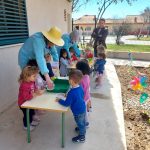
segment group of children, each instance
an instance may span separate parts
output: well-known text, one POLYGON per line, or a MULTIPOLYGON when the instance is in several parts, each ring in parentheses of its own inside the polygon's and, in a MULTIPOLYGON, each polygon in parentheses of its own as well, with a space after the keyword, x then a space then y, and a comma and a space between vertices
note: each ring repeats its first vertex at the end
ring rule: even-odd
MULTIPOLYGON (((77 127, 76 126, 75 131, 79 134, 73 138, 72 137, 72 141, 76 143, 85 141, 86 128, 89 126, 88 113, 91 109, 90 86, 90 77, 91 69, 88 62, 86 58, 84 59, 79 60, 79 58, 76 58, 75 54, 73 50, 70 50, 71 58, 69 60, 68 55, 66 49, 62 49, 60 53, 59 65, 60 75, 61 76, 69 76, 69 80, 70 88, 66 95, 66 99, 65 100, 56 98, 58 99, 55 100, 61 105, 71 108, 77 127), (68 71, 68 67, 73 61, 77 61, 76 65, 76 69, 74 69, 69 72, 68 71)), ((44 79, 41 74, 40 76, 38 66, 35 60, 31 60, 25 68, 23 69, 19 79, 20 87, 19 89, 18 104, 23 113, 23 121, 24 129, 27 129, 26 114, 26 110, 25 108, 21 108, 21 105, 26 101, 31 99, 44 93, 45 86, 44 79)), ((96 72, 95 86, 96 88, 101 85, 102 78, 104 70, 104 66, 106 62, 105 57, 106 59, 105 51, 104 47, 100 46, 102 47, 97 47, 97 56, 94 61, 94 68, 92 71, 96 72)), ((29 113, 30 119, 30 129, 31 131, 38 125, 40 120, 39 116, 39 112, 36 110, 31 109, 29 113)), ((50 57, 48 53, 45 57, 49 71, 49 75, 52 79, 54 76, 51 65, 50 64, 50 57)))

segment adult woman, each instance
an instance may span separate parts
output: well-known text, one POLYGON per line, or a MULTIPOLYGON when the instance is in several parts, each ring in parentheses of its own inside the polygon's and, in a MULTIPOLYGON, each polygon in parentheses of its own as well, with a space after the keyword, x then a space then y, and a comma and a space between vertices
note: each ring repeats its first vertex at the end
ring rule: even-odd
POLYGON ((80 57, 80 49, 79 49, 77 44, 79 40, 79 31, 75 29, 69 34, 64 34, 63 33, 62 38, 64 41, 64 45, 63 46, 59 46, 55 47, 57 48, 58 55, 60 55, 60 50, 62 49, 66 49, 66 50, 68 54, 69 59, 71 56, 70 55, 69 48, 72 47, 74 49, 75 53, 76 56, 79 57, 80 57))
POLYGON ((62 35, 60 29, 56 27, 52 27, 49 31, 38 32, 34 34, 28 38, 20 49, 18 56, 18 63, 22 70, 25 66, 26 66, 29 61, 29 60, 34 59, 36 60, 38 65, 39 69, 41 72, 45 77, 49 89, 53 88, 53 84, 48 74, 49 71, 48 70, 44 56, 45 52, 46 54, 49 50, 51 54, 52 52, 52 56, 57 55, 57 53, 54 49, 54 47, 55 45, 62 46, 64 45, 64 42, 62 38, 61 37, 62 35))

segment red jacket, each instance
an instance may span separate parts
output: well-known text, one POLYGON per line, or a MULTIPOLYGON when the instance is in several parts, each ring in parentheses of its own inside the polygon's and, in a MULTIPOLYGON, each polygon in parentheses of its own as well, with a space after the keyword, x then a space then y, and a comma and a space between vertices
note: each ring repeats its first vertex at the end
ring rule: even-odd
POLYGON ((75 56, 77 55, 72 55, 71 58, 72 61, 77 61, 79 59, 75 56))
POLYGON ((33 98, 33 93, 34 93, 36 89, 35 82, 22 82, 20 85, 19 89, 18 100, 18 105, 21 106, 25 101, 30 100, 33 98))

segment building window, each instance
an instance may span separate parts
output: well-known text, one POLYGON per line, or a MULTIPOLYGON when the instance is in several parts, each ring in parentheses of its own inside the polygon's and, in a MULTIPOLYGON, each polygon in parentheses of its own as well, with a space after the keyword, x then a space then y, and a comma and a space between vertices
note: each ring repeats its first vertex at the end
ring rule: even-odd
POLYGON ((26 11, 25 0, 0 0, 0 46, 5 45, 21 43, 25 41, 28 37, 28 31, 27 18, 26 11))

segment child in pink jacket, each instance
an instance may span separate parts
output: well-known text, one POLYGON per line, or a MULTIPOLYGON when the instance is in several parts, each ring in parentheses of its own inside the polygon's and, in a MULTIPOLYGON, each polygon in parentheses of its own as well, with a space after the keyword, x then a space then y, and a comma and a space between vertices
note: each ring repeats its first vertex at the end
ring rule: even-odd
POLYGON ((88 104, 90 101, 90 78, 89 76, 90 72, 90 68, 88 64, 89 63, 87 63, 83 61, 79 61, 76 65, 76 68, 82 72, 83 73, 83 77, 80 83, 83 89, 84 93, 84 99, 86 106, 87 110, 86 108, 87 112, 86 110, 86 126, 90 125, 89 124, 88 119, 88 115, 87 115, 89 108, 88 109, 88 104))

